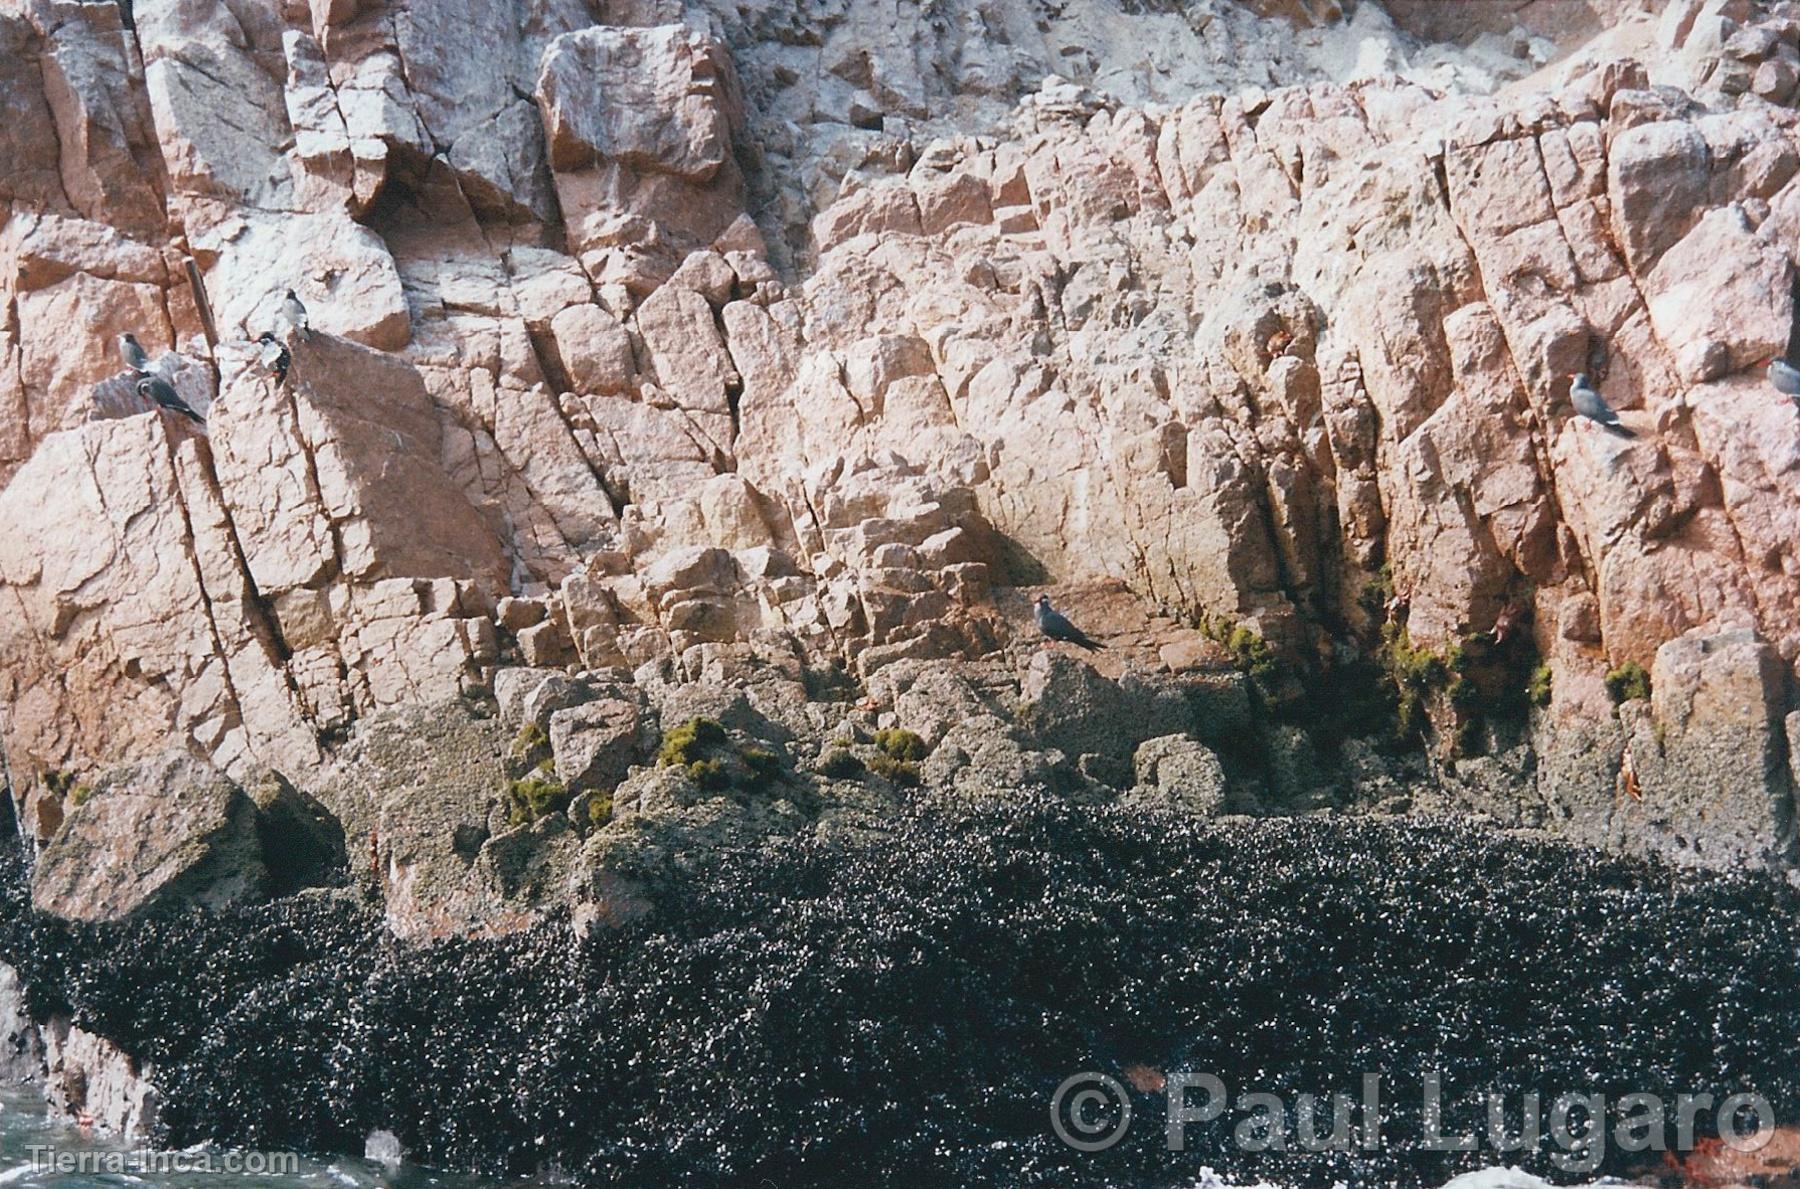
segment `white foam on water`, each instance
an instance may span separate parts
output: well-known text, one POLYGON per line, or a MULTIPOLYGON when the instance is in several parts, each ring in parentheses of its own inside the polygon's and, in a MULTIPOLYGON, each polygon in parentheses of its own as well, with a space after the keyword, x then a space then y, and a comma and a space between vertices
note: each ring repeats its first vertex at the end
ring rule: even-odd
MULTIPOLYGON (((1630 1187, 1633 1183, 1608 1178, 1578 1186, 1559 1187, 1519 1168, 1494 1167, 1460 1175, 1445 1184, 1441 1189, 1616 1189, 1630 1187)), ((1292 1189, 1266 1182, 1239 1184, 1225 1180, 1209 1167, 1203 1167, 1186 1189, 1292 1189)), ((1346 1189, 1340 1182, 1334 1189, 1346 1189)))
MULTIPOLYGON (((1461 1175, 1448 1182, 1442 1189, 1558 1189, 1549 1182, 1518 1168, 1491 1168, 1461 1175)), ((1571 1189, 1608 1189, 1619 1186, 1630 1186, 1632 1182, 1606 1178, 1571 1189)))

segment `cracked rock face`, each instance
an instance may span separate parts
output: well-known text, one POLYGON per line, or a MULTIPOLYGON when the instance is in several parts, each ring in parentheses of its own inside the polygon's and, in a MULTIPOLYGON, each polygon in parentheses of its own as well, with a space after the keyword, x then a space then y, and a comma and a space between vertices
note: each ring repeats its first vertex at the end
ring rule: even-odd
MULTIPOLYGON (((1507 816, 1737 861, 1781 850, 1792 823, 1788 733, 1800 600, 1800 413, 1755 367, 1789 342, 1800 221, 1800 12, 1775 0, 1678 0, 1654 16, 1623 0, 1544 8, 1495 3, 1452 32, 1419 3, 955 3, 909 6, 490 0, 135 5, 11 0, 0 17, 0 723, 16 796, 34 833, 54 833, 70 781, 177 747, 241 780, 270 767, 316 790, 369 719, 505 691, 495 669, 610 670, 742 685, 771 672, 803 690, 783 711, 815 750, 843 716, 812 696, 863 697, 892 665, 1018 661, 1031 636, 1021 585, 1092 595, 1085 628, 1124 638, 1100 669, 1184 671, 1228 641, 1238 662, 1307 676, 1367 663, 1387 641, 1448 658, 1492 640, 1484 693, 1518 691, 1541 663, 1545 704, 1455 787, 1511 790, 1507 816), (131 330, 206 428, 147 411, 113 345, 131 330), (1615 713, 1606 678, 1630 662, 1652 674, 1654 730, 1615 713), (1610 435, 1571 414, 1569 375, 1587 371, 1633 435, 1610 435), (1736 798, 1767 809, 1750 835, 1695 848, 1692 838, 1736 798), (1742 755, 1718 804, 1678 790, 1716 754, 1742 755), (279 310, 288 287, 306 302, 313 334, 292 335, 279 310), (258 362, 264 330, 291 350, 285 382, 258 362), (1649 821, 1613 801, 1628 766, 1649 821)), ((1130 739, 1095 742, 1096 718, 1017 736, 991 705, 929 731, 1011 779, 1131 788, 1135 744, 1195 732, 1142 685, 1065 681, 1096 706, 1154 708, 1130 739)), ((552 764, 590 793, 625 776, 624 729, 594 710, 601 740, 552 764)), ((1257 743, 1284 788, 1330 783, 1292 739, 1257 743)), ((1216 803, 1221 780, 1199 761, 1136 783, 1216 803)), ((1473 740, 1470 703, 1439 687, 1424 708, 1442 739, 1473 740)), ((462 861, 437 832, 416 845, 420 872, 462 861)), ((463 920, 423 882, 421 915, 463 920)), ((932 757, 945 788, 971 782, 932 757)))

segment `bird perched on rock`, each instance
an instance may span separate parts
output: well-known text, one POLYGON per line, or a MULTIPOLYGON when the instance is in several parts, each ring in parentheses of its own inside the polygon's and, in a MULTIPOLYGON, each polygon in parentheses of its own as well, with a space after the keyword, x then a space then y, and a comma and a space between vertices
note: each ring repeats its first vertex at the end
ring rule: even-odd
POLYGON ((1629 438, 1636 436, 1629 428, 1625 427, 1598 391, 1591 386, 1586 373, 1578 373, 1571 376, 1570 400, 1577 413, 1620 436, 1629 438))
POLYGON ((1036 624, 1042 634, 1051 640, 1071 643, 1089 651, 1101 650, 1104 646, 1094 641, 1061 614, 1052 608, 1047 595, 1041 594, 1035 602, 1034 613, 1036 624))
POLYGON ((141 374, 147 371, 149 360, 146 352, 132 333, 121 334, 118 345, 121 358, 128 368, 134 372, 141 374))
POLYGON ((267 369, 274 373, 279 383, 285 383, 290 361, 290 354, 272 332, 264 331, 258 337, 257 342, 260 348, 258 361, 267 369))
POLYGON ((193 410, 180 396, 170 383, 158 376, 144 375, 137 380, 136 391, 142 396, 151 400, 161 408, 178 413, 198 423, 204 423, 204 418, 193 410))
POLYGON ((300 334, 303 340, 310 341, 312 334, 306 309, 292 288, 286 291, 282 307, 283 316, 291 327, 300 334))
POLYGON ((1781 358, 1772 358, 1766 361, 1767 376, 1770 383, 1777 391, 1790 396, 1800 396, 1800 371, 1781 358))

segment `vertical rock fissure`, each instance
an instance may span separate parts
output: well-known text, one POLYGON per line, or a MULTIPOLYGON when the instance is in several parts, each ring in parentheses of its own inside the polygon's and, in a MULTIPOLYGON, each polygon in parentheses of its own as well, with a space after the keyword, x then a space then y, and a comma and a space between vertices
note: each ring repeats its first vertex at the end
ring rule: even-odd
MULTIPOLYGON (((1532 391, 1525 372, 1517 357, 1507 321, 1496 316, 1495 320, 1515 389, 1522 397, 1528 418, 1526 426, 1532 449, 1533 465, 1559 529, 1567 525, 1568 517, 1558 483, 1551 449, 1547 399, 1542 405, 1532 399, 1532 391)), ((1471 264, 1484 303, 1491 309, 1498 309, 1478 252, 1456 212, 1444 157, 1441 153, 1435 160, 1434 172, 1445 211, 1471 264)), ((1597 599, 1601 593, 1599 570, 1601 558, 1588 558, 1585 550, 1578 547, 1575 552, 1584 582, 1597 599)), ((1543 168, 1541 148, 1535 155, 1541 172, 1543 168)), ((1548 194, 1548 179, 1545 173, 1545 187, 1548 194)), ((1579 542, 1579 534, 1570 534, 1579 542)), ((1558 219, 1559 235, 1563 233, 1558 219)))
POLYGON ((176 458, 176 445, 169 435, 165 419, 169 414, 158 412, 154 414, 162 439, 171 488, 183 523, 185 553, 202 606, 207 627, 212 642, 214 659, 220 667, 221 682, 229 697, 237 729, 244 731, 246 747, 250 745, 248 725, 245 721, 242 701, 233 677, 229 658, 218 623, 212 592, 208 588, 199 556, 198 540, 189 503, 176 458))
POLYGON ((231 506, 225 497, 209 456, 206 474, 224 514, 224 525, 234 559, 245 587, 247 603, 255 613, 255 623, 267 636, 275 660, 291 690, 298 694, 298 687, 287 667, 294 653, 287 643, 279 621, 268 600, 262 593, 252 573, 231 506))
MULTIPOLYGON (((307 436, 295 387, 302 382, 295 373, 296 359, 290 362, 290 371, 285 393, 289 415, 293 419, 295 438, 304 459, 310 499, 317 504, 330 536, 333 550, 329 570, 322 580, 327 583, 335 578, 343 582, 348 595, 351 578, 344 570, 344 559, 347 555, 340 526, 324 497, 316 457, 316 446, 307 436)), ((339 679, 344 689, 343 705, 347 720, 343 725, 347 726, 357 718, 356 700, 350 687, 350 669, 341 647, 334 645, 333 654, 339 679)), ((282 665, 286 681, 299 693, 298 681, 289 662, 282 665)), ((308 701, 302 696, 297 704, 308 708, 308 701)), ((312 723, 310 728, 317 736, 318 726, 312 723)))
POLYGON ((606 499, 615 519, 621 518, 624 509, 615 497, 609 484, 606 472, 581 446, 576 427, 561 399, 563 393, 572 392, 573 387, 560 360, 540 339, 540 332, 526 327, 526 340, 530 345, 540 373, 546 378, 547 398, 570 441, 587 467, 591 477, 606 499))

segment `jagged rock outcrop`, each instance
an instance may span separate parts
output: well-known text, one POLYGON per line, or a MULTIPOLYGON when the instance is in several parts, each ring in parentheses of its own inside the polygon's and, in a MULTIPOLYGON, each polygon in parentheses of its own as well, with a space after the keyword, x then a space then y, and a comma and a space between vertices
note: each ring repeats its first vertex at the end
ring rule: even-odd
POLYGON ((1133 758, 1133 767, 1137 782, 1128 793, 1128 799, 1136 803, 1176 808, 1201 816, 1217 813, 1224 805, 1227 791, 1226 777, 1218 757, 1203 745, 1185 736, 1172 735, 1148 740, 1137 748, 1133 758))
POLYGON ((920 733, 927 785, 987 794, 1028 783, 1095 797, 1142 790, 1212 808, 1321 808, 1427 774, 1448 803, 1711 863, 1792 858, 1788 722, 1800 652, 1799 412, 1754 366, 1789 343, 1800 210, 1800 9, 1775 0, 1678 0, 1658 15, 1595 0, 1572 17, 1491 5, 1458 47, 1419 43, 1435 18, 1415 3, 1202 4, 1117 13, 1093 0, 1059 15, 960 0, 883 19, 854 0, 807 9, 487 0, 234 7, 65 0, 0 4, 6 176, 0 182, 0 582, 0 730, 22 820, 43 841, 56 837, 74 783, 177 747, 242 783, 269 769, 322 798, 403 919, 425 933, 524 920, 577 884, 598 804, 681 808, 689 793, 642 776, 661 730, 718 714, 740 742, 815 762, 865 698, 893 717, 847 728, 920 733), (1093 672, 1057 655, 1030 662, 1026 587, 1057 585, 1114 646, 1093 672), (555 812, 501 822, 514 728, 540 728, 555 812), (202 430, 146 409, 112 347, 130 329, 207 423, 202 430), (454 764, 407 742, 444 704, 486 705, 501 716, 448 741, 454 764), (1590 372, 1634 436, 1605 435, 1570 414, 1568 375, 1590 372), (280 331, 292 355, 285 381, 261 365, 252 339, 280 331), (557 670, 595 696, 551 697, 516 668, 557 670), (1395 768, 1371 741, 1397 723, 1420 766, 1395 768), (312 336, 290 334, 277 310, 291 285, 311 310, 312 336), (1648 706, 1615 707, 1633 665, 1647 674, 1648 706), (1319 747, 1306 732, 1328 701, 1345 704, 1319 747), (1379 686, 1390 723, 1359 703, 1379 686))
POLYGON ((345 860, 341 826, 316 803, 275 774, 266 774, 248 791, 214 768, 179 751, 105 773, 91 785, 77 785, 68 793, 74 807, 37 859, 32 878, 32 902, 38 909, 77 919, 111 920, 187 906, 218 909, 341 879, 345 860))

